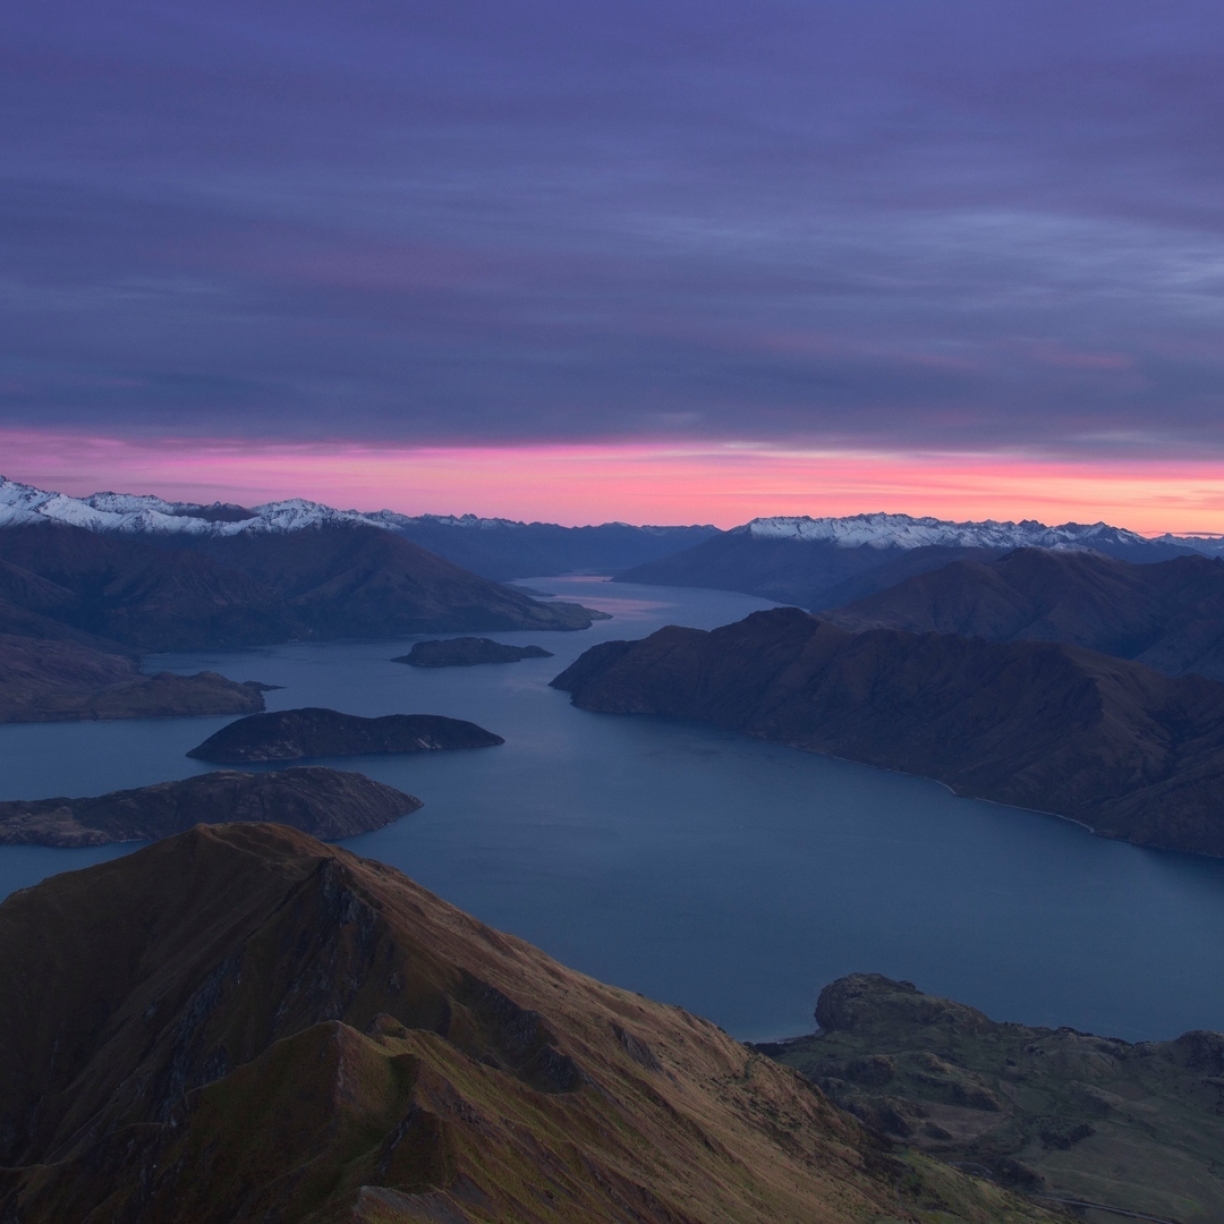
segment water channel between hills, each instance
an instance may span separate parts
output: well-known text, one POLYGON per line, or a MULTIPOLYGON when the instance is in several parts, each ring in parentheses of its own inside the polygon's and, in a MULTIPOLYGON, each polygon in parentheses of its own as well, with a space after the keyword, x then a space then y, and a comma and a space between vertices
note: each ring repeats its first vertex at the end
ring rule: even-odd
MULTIPOLYGON (((608 610, 615 618, 582 633, 491 633, 500 641, 541 644, 557 657, 508 665, 424 671, 389 662, 412 641, 290 645, 239 652, 162 656, 146 660, 151 670, 213 671, 286 686, 267 695, 270 709, 319 704, 358 714, 435 713, 470 719, 506 737, 504 747, 473 752, 329 760, 419 795, 427 806, 389 828, 346 842, 352 850, 386 861, 487 922, 526 938, 577 969, 708 1016, 740 1039, 761 1039, 811 1031, 814 1002, 821 985, 847 972, 876 970, 980 1007, 995 1018, 1071 1027, 1130 1039, 1170 1037, 1190 1028, 1224 1029, 1224 862, 1140 849, 1100 838, 1057 818, 955 797, 937 783, 819 757, 693 724, 580 712, 546 682, 597 640, 642 636, 669 622, 708 628, 738 619, 766 602, 728 593, 549 578, 527 584, 608 610)), ((228 718, 0 727, 0 799, 91 794, 186 776, 209 768, 182 755, 228 718)), ((0 896, 62 870, 84 866, 135 847, 71 851, 24 847, 0 848, 0 896)))

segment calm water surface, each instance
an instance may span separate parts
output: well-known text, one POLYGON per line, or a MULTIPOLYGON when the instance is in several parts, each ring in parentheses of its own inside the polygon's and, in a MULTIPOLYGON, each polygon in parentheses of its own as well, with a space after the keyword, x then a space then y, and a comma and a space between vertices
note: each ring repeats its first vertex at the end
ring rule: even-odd
MULTIPOLYGON (((1150 851, 1099 839, 1065 821, 953 796, 936 783, 817 757, 690 724, 578 712, 546 681, 600 639, 643 636, 666 622, 713 628, 768 604, 731 593, 608 585, 600 580, 547 578, 530 584, 611 611, 615 619, 578 634, 498 633, 498 641, 539 643, 557 656, 510 665, 423 671, 389 662, 412 641, 287 646, 248 652, 160 656, 150 668, 202 669, 286 686, 268 695, 270 709, 318 703, 354 713, 427 712, 469 718, 506 737, 505 747, 475 752, 334 761, 423 797, 426 808, 386 829, 345 844, 403 870, 450 901, 591 974, 706 1015, 740 1038, 759 1039, 808 1031, 819 987, 842 973, 873 969, 973 1004, 998 1018, 1072 1027, 1134 1039, 1170 1037, 1190 1028, 1224 1029, 1224 862, 1150 851)), ((185 776, 207 768, 182 755, 228 719, 0 727, 0 798, 82 795, 185 776)), ((130 846, 94 850, 0 849, 0 896, 54 873, 115 856, 130 846)))

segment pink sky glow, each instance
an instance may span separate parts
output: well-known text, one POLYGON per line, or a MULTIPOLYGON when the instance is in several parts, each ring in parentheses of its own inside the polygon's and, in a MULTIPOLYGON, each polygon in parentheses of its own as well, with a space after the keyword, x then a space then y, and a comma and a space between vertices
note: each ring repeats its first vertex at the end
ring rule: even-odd
POLYGON ((668 523, 711 522, 725 528, 765 514, 843 515, 878 510, 961 519, 1040 519, 1048 523, 1103 520, 1147 534, 1224 531, 1224 466, 1205 462, 1070 463, 1026 456, 839 452, 709 443, 423 448, 326 443, 282 445, 235 440, 131 440, 29 431, 0 433, 0 475, 77 496, 103 489, 157 495, 174 500, 254 503, 296 496, 363 511, 385 507, 406 513, 464 513, 576 524, 609 521, 668 523))

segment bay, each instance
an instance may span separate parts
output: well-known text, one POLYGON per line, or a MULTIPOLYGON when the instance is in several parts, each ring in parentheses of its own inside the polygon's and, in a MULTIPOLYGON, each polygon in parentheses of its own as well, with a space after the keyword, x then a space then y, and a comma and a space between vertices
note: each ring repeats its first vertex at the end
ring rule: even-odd
MULTIPOLYGON (((394 865, 448 900, 595 976, 706 1015, 741 1039, 765 1039, 808 1031, 819 987, 845 972, 878 971, 954 997, 1002 1018, 1137 1039, 1170 1037, 1191 1028, 1224 1029, 1224 863, 1108 842, 1058 818, 955 797, 935 782, 828 759, 678 721, 596 715, 575 709, 546 682, 596 641, 645 635, 667 622, 713 628, 769 604, 731 593, 609 584, 601 580, 542 578, 526 584, 608 610, 615 618, 580 634, 491 633, 499 641, 540 644, 557 657, 508 665, 423 671, 390 662, 413 641, 312 644, 149 658, 148 669, 212 670, 286 686, 267 695, 270 709, 319 704, 362 715, 417 711, 469 718, 507 738, 503 747, 475 752, 330 760, 421 796, 427 806, 384 830, 346 842, 351 849, 394 865)), ((0 727, 0 798, 88 794, 186 776, 209 768, 183 755, 228 718, 0 727)), ((0 849, 0 894, 135 847, 71 851, 21 847, 0 849)))

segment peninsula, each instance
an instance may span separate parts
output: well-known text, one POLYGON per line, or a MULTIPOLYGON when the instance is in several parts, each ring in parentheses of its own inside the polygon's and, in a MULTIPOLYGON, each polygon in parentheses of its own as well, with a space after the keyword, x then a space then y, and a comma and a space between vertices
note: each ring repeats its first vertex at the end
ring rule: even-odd
POLYGON ((230 822, 276 822, 329 841, 376 830, 423 806, 419 799, 360 774, 317 767, 301 767, 262 773, 217 771, 179 780, 92 797, 0 802, 0 845, 27 844, 74 847, 135 840, 154 840, 185 831, 194 825, 230 822))
POLYGON ((1145 845, 1224 857, 1224 685, 1192 675, 1171 678, 1139 664, 1060 643, 1025 641, 996 643, 950 635, 878 629, 853 634, 792 607, 754 613, 742 621, 709 632, 669 626, 638 642, 607 642, 589 650, 552 682, 586 710, 686 717, 829 755, 938 779, 958 793, 1071 817, 1101 834, 1145 845))
POLYGON ((151 675, 140 672, 136 659, 116 646, 115 654, 68 639, 42 640, 32 637, 0 634, 0 723, 172 717, 245 714, 263 710, 266 686, 253 681, 237 683, 211 671, 187 676, 166 672, 151 675))
POLYGON ((471 722, 433 715, 390 715, 370 719, 327 709, 309 707, 259 714, 228 724, 186 755, 218 764, 231 764, 373 754, 396 754, 496 746, 505 741, 471 722))

